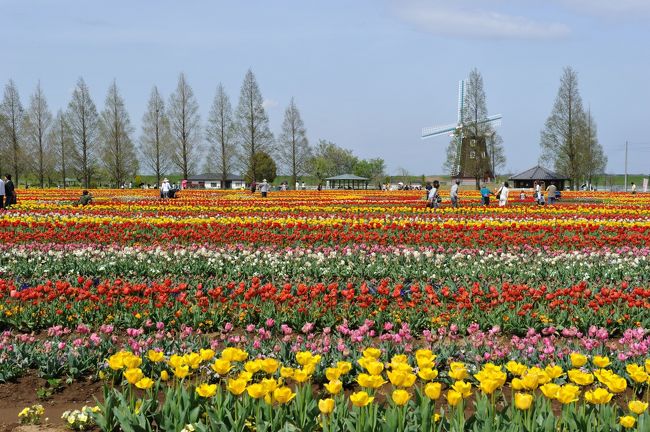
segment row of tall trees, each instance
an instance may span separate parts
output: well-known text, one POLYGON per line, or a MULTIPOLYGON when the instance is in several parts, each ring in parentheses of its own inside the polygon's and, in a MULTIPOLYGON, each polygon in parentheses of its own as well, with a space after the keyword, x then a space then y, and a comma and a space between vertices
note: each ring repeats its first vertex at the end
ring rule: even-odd
POLYGON ((560 81, 560 85, 551 114, 546 121, 545 126, 541 133, 540 143, 542 151, 540 162, 552 164, 557 173, 570 179, 571 184, 574 189, 583 182, 591 184, 594 177, 604 172, 607 162, 607 158, 598 140, 596 124, 589 109, 585 112, 579 90, 577 74, 571 67, 566 67, 560 81))
MULTIPOLYGON (((330 142, 322 142, 314 149, 310 145, 300 112, 293 97, 285 111, 281 131, 276 140, 270 129, 262 95, 253 72, 249 70, 245 76, 235 111, 222 84, 218 84, 205 126, 201 121, 198 102, 184 74, 179 76, 176 88, 166 103, 157 87, 153 87, 141 125, 141 131, 137 139, 123 98, 115 81, 109 87, 102 112, 98 112, 83 77, 77 82, 66 110, 59 110, 53 117, 39 82, 27 110, 23 110, 15 83, 11 79, 6 86, 0 109, 0 152, 6 157, 0 158, 0 170, 13 172, 16 183, 27 175, 37 178, 40 187, 57 183, 66 184, 66 178, 74 177, 86 188, 97 179, 109 180, 112 185, 118 186, 132 179, 140 168, 155 174, 157 183, 171 171, 180 172, 184 179, 201 170, 219 174, 224 184, 229 175, 242 173, 249 181, 262 179, 260 163, 266 168, 277 161, 283 170, 292 177, 293 186, 301 176, 309 174, 328 176, 354 171, 351 166, 323 160, 329 155, 347 152, 330 142)), ((373 168, 364 168, 364 173, 373 173, 383 167, 383 160, 362 161, 373 168)))

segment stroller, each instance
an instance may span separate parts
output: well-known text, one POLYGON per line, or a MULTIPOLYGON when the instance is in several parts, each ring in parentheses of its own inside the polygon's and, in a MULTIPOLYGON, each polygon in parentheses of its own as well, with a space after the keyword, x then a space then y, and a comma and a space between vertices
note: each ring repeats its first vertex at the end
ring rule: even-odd
POLYGON ((176 188, 173 188, 169 190, 168 194, 169 198, 178 198, 178 196, 176 195, 180 190, 176 188))

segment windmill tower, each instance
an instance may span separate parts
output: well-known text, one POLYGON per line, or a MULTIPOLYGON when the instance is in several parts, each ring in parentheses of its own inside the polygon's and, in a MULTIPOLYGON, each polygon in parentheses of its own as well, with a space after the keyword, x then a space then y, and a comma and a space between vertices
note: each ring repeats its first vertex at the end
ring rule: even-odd
MULTIPOLYGON (((470 177, 474 178, 479 170, 483 171, 482 167, 491 167, 488 155, 485 136, 464 136, 464 129, 471 124, 483 124, 488 123, 494 126, 499 126, 502 115, 498 114, 484 117, 475 122, 465 123, 464 118, 465 94, 465 80, 459 81, 457 122, 453 124, 423 128, 421 138, 424 139, 447 134, 455 138, 457 145, 456 159, 451 175, 457 177, 470 177)), ((480 175, 484 177, 494 177, 491 168, 486 172, 481 172, 480 175)))

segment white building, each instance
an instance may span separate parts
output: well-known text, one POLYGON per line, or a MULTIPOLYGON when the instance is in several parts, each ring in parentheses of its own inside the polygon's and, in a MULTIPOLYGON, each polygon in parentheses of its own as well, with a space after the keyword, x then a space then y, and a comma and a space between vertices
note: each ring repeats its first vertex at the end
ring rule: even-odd
POLYGON ((246 184, 244 178, 240 176, 231 174, 227 174, 225 185, 222 185, 221 176, 220 174, 210 173, 205 173, 199 175, 189 176, 187 180, 187 188, 194 189, 238 189, 245 188, 246 184))

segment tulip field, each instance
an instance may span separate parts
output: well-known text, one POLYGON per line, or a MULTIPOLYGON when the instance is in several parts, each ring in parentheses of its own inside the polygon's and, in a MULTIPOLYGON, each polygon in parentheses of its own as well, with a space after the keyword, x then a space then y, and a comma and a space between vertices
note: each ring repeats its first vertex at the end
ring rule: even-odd
MULTIPOLYGON (((19 190, 18 205, 0 215, 0 386, 31 376, 64 382, 100 382, 103 390, 94 395, 94 403, 64 412, 61 419, 49 419, 74 430, 131 431, 478 431, 650 431, 650 194, 564 191, 560 202, 549 207, 513 200, 505 207, 479 205, 479 192, 461 191, 461 207, 453 210, 445 197, 441 209, 427 209, 423 191, 304 191, 272 192, 267 199, 246 191, 182 190, 178 199, 160 200, 156 190, 95 190, 90 206, 75 206, 79 190, 19 190)), ((33 405, 16 407, 16 422, 37 424, 47 415, 35 397, 33 405)))

